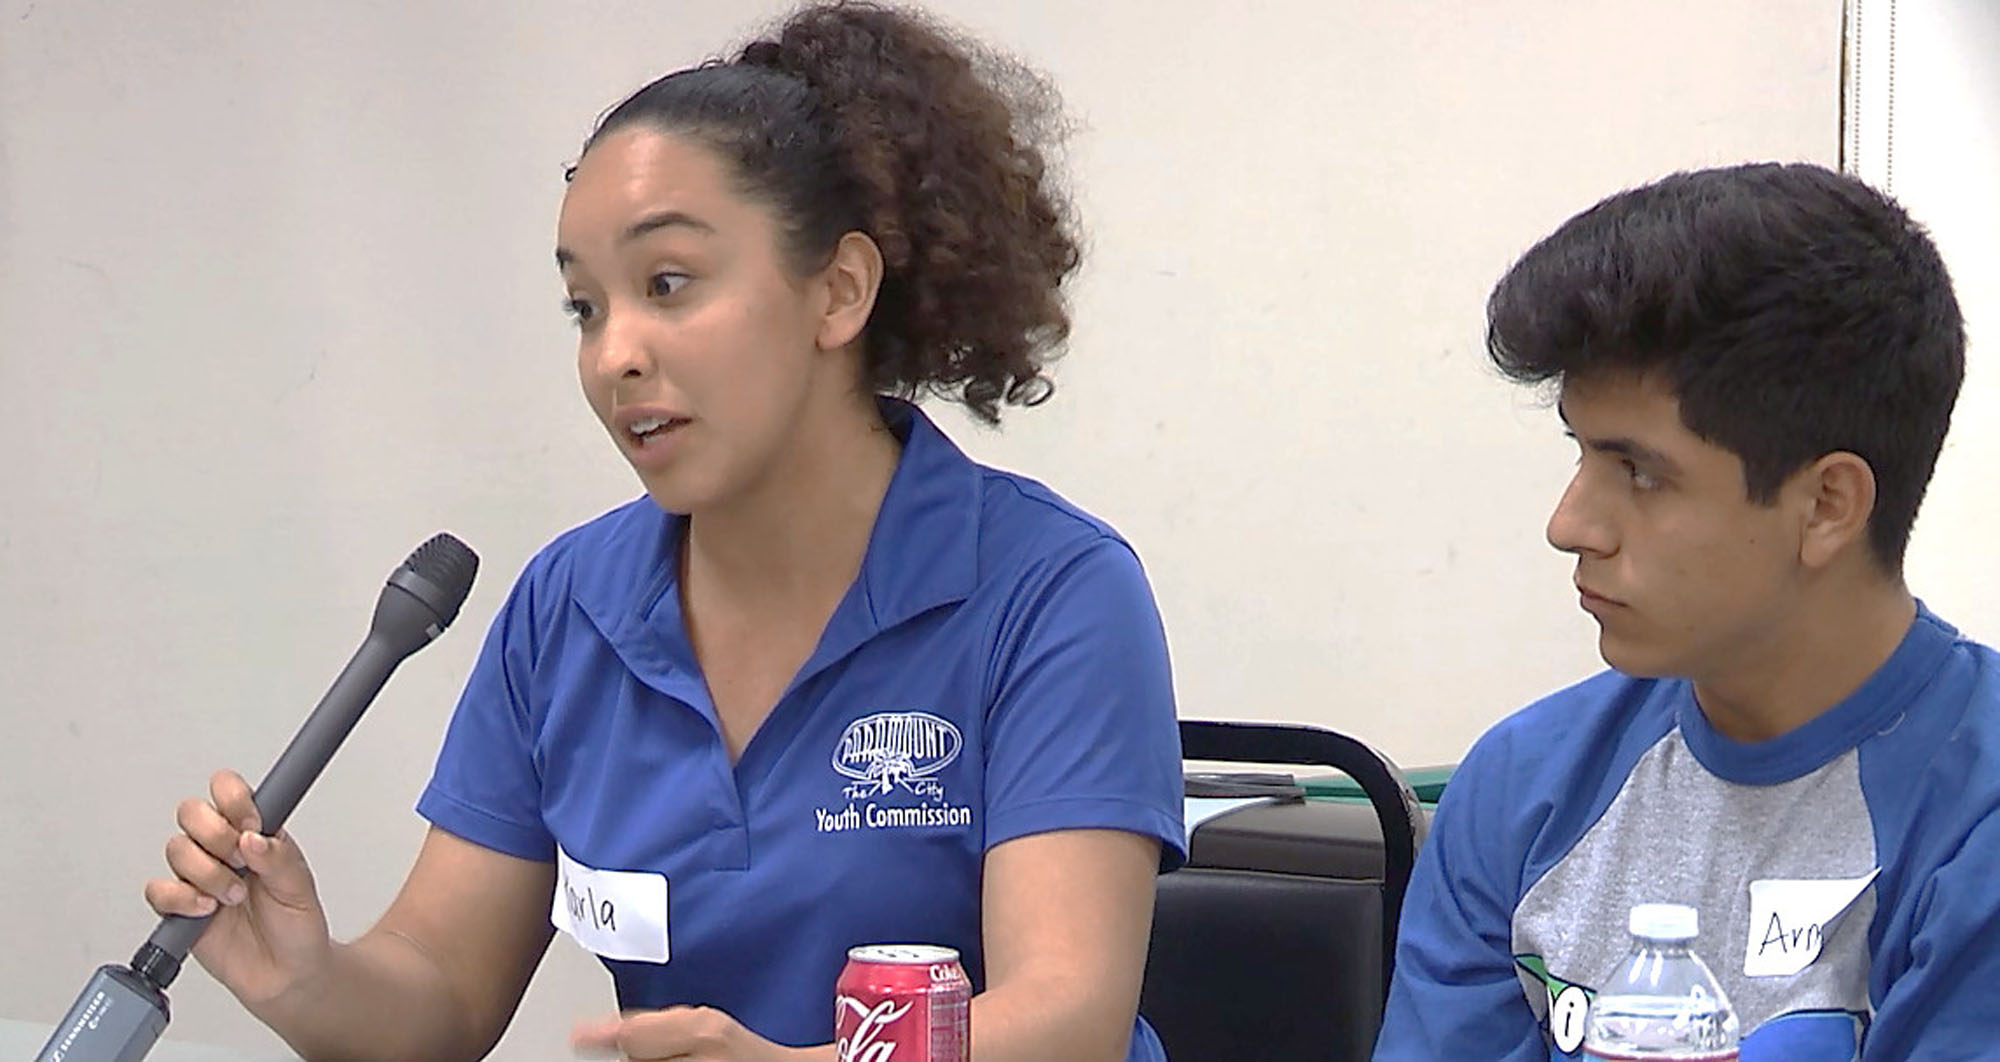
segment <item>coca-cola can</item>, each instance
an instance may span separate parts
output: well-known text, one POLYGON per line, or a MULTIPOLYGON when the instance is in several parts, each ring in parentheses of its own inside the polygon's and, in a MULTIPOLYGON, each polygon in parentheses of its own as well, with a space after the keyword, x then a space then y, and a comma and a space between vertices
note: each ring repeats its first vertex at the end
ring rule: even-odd
POLYGON ((835 1040, 837 1062, 969 1062, 969 1005, 972 987, 955 949, 932 945, 869 945, 850 949, 846 965, 836 983, 835 1040))

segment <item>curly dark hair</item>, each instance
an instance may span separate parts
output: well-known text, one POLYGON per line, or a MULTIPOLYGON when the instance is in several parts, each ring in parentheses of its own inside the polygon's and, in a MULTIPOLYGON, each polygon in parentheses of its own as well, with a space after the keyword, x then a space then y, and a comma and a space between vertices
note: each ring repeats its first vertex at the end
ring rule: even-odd
POLYGON ((867 387, 910 399, 928 392, 961 403, 988 424, 997 423, 1001 403, 1032 406, 1046 399, 1054 387, 1042 369, 1067 341, 1071 323, 1061 287, 1081 262, 1069 206, 1051 174, 1044 152, 1063 132, 1060 103, 1048 80, 1026 67, 912 12, 857 1, 805 7, 734 56, 667 75, 640 89, 604 115, 583 150, 614 131, 639 123, 700 140, 732 165, 739 189, 776 210, 794 267, 804 274, 825 266, 842 234, 857 230, 874 239, 884 258, 884 277, 862 342, 867 387))
POLYGON ((1907 542, 1945 437, 1963 376, 1966 341, 1962 317, 1945 264, 1929 236, 1894 201, 1852 177, 1809 164, 1752 164, 1677 174, 1609 197, 1565 223, 1521 257, 1489 296, 1487 344, 1494 365, 1514 380, 1533 383, 1619 372, 1660 373, 1673 387, 1686 428, 1741 458, 1749 499, 1769 504, 1787 477, 1827 453, 1847 450, 1865 459, 1876 477, 1876 503, 1869 522, 1870 549, 1885 571, 1900 573, 1907 542))

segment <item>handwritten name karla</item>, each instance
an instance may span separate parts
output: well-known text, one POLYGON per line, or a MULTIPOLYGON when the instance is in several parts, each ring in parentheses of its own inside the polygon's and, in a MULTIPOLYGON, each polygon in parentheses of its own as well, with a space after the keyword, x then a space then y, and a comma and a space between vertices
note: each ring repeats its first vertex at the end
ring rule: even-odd
POLYGON ((615 903, 609 899, 598 900, 593 888, 587 886, 581 894, 565 879, 564 884, 565 900, 571 917, 577 925, 587 924, 597 929, 612 932, 617 932, 615 903))

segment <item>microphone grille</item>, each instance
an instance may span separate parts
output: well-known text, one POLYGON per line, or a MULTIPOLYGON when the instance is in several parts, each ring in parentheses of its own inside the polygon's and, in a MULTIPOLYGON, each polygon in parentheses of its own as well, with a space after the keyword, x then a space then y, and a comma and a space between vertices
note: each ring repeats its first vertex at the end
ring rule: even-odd
POLYGON ((467 597, 477 574, 479 563, 476 553, 460 540, 448 533, 439 533, 418 547, 402 566, 430 582, 447 595, 449 611, 454 613, 467 597))

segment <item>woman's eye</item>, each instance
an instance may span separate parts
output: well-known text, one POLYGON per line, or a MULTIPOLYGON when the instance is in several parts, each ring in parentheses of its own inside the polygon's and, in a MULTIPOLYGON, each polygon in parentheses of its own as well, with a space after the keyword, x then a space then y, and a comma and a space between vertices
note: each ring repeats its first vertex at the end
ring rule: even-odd
POLYGON ((572 296, 563 301, 562 306, 563 312, 573 320, 579 326, 586 324, 594 317, 595 311, 593 306, 585 300, 572 296))
POLYGON ((656 298, 670 296, 688 283, 689 277, 683 274, 668 272, 662 272, 652 276, 648 287, 649 295, 656 298))

